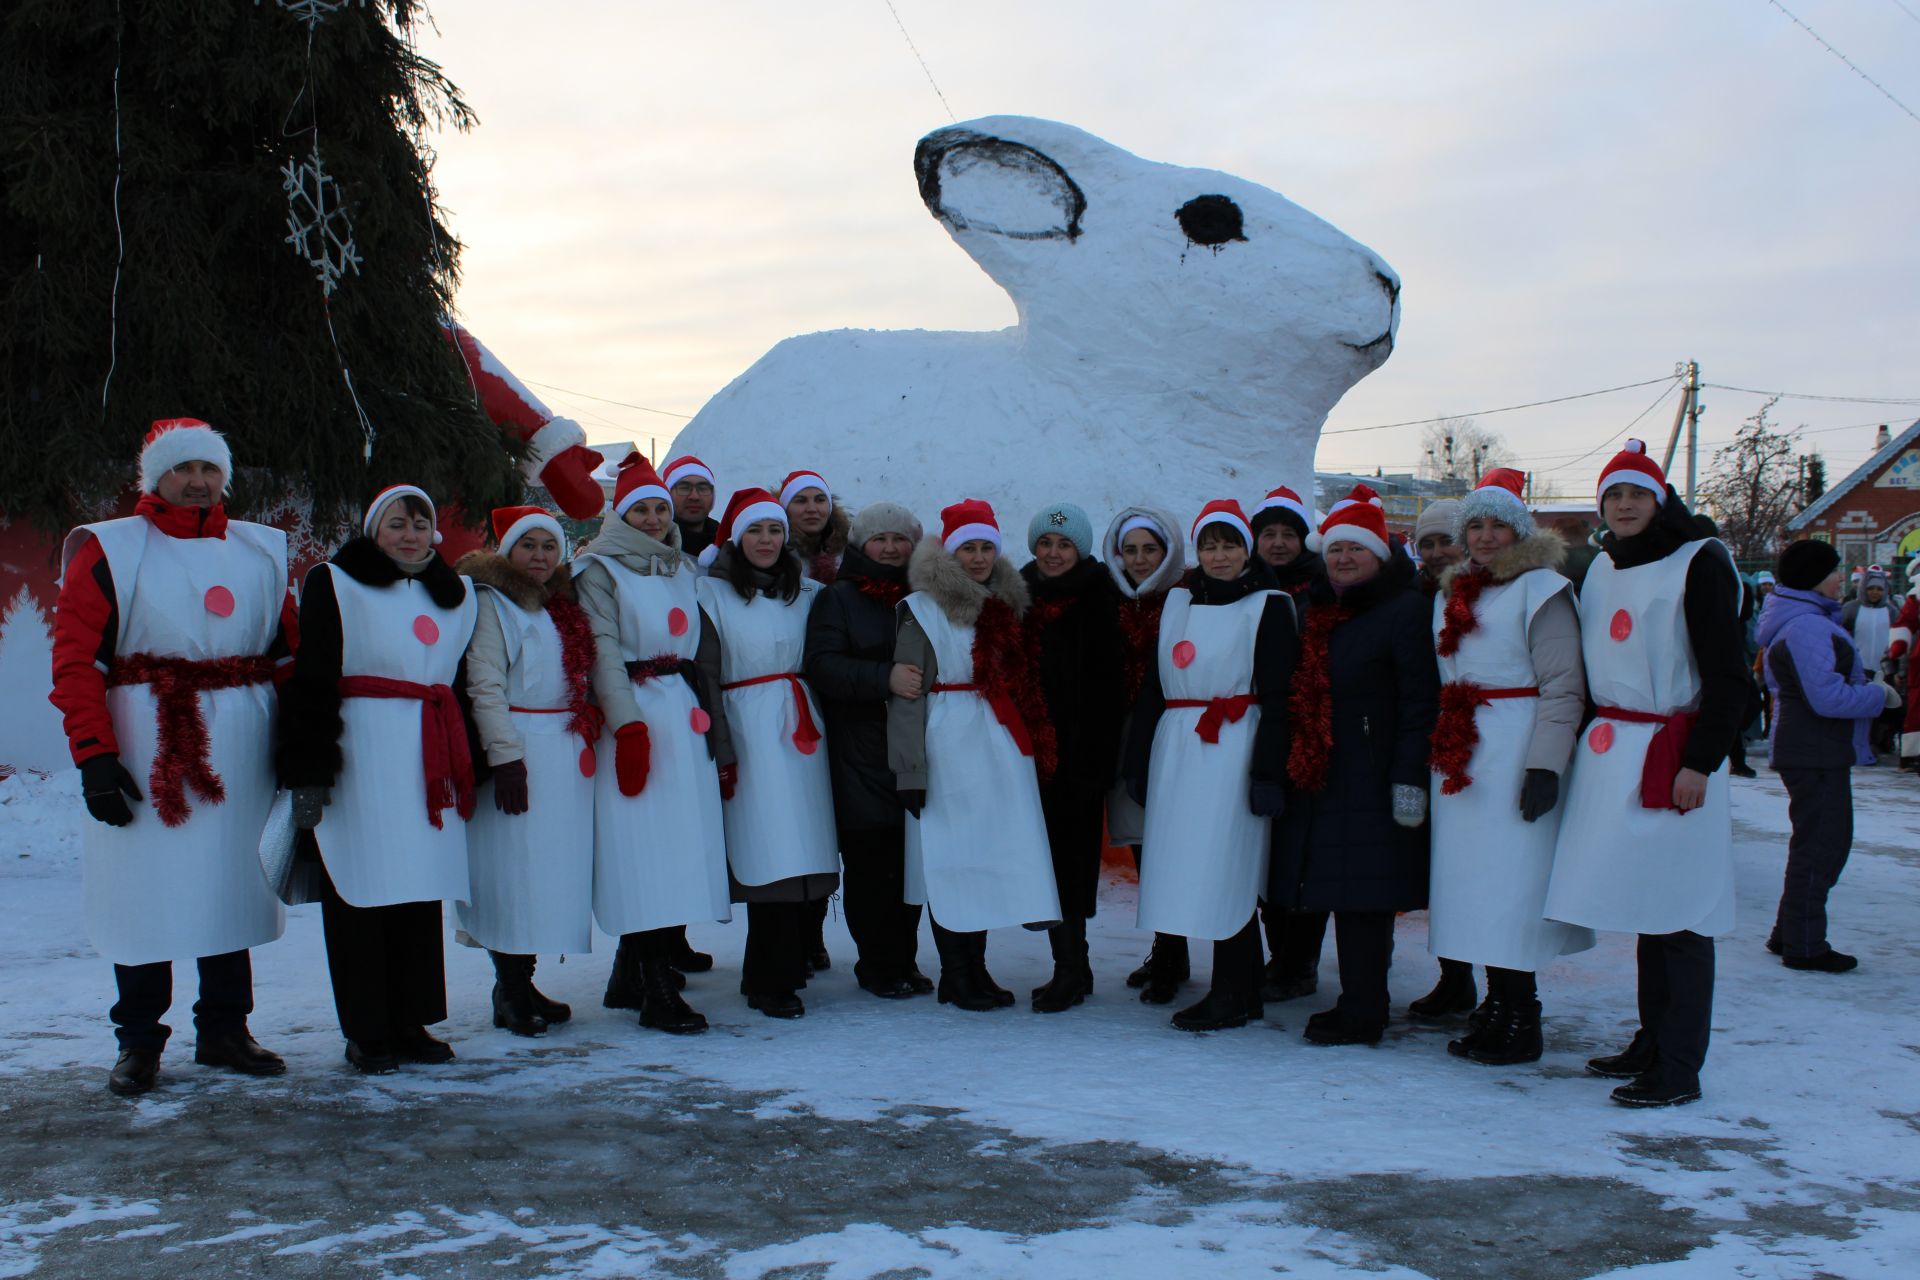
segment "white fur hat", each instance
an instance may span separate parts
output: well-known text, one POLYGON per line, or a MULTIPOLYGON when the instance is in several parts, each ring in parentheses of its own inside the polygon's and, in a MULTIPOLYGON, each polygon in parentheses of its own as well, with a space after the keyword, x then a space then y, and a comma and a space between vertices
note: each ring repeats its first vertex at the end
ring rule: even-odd
POLYGON ((144 441, 140 457, 140 484, 143 492, 156 493, 160 477, 177 466, 190 461, 206 462, 218 467, 223 475, 223 493, 231 488, 232 466, 230 452, 223 436, 204 421, 190 418, 171 418, 154 421, 144 441))

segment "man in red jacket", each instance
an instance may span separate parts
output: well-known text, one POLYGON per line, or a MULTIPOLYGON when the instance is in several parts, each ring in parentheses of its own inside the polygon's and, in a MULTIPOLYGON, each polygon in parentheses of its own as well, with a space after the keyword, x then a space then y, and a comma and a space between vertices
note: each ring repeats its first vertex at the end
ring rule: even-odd
POLYGON ((290 655, 292 632, 284 532, 227 518, 222 502, 232 462, 223 436, 198 419, 165 419, 154 424, 141 454, 141 495, 132 516, 77 527, 66 539, 53 637, 53 702, 60 710, 93 825, 84 842, 84 900, 89 939, 114 964, 119 997, 111 1012, 121 1051, 108 1083, 114 1093, 131 1096, 153 1089, 169 1028, 159 1021, 171 1003, 171 960, 192 957, 198 961, 201 997, 195 1006, 196 1061, 253 1075, 279 1075, 285 1063, 251 1039, 246 1022, 253 1005, 249 947, 278 938, 285 913, 262 873, 257 848, 272 797, 273 679, 290 655))
POLYGON ((1920 634, 1920 556, 1916 556, 1909 566, 1908 575, 1913 584, 1899 605, 1898 613, 1889 634, 1889 645, 1884 660, 1891 681, 1892 672, 1902 660, 1906 665, 1906 704, 1902 730, 1897 740, 1901 768, 1916 768, 1915 760, 1920 757, 1920 662, 1913 661, 1910 651, 1916 634, 1920 634))

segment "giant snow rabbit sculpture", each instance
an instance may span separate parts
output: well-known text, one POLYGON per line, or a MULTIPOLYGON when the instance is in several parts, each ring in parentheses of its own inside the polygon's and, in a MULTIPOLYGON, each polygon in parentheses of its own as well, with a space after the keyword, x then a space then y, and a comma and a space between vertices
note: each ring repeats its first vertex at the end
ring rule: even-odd
POLYGON ((998 332, 838 330, 784 339, 708 402, 676 439, 674 452, 699 454, 729 486, 764 482, 798 466, 819 470, 855 505, 883 497, 908 504, 924 518, 963 495, 990 499, 1013 528, 1044 502, 1071 498, 1096 516, 1142 500, 1189 512, 1213 496, 1253 498, 1282 483, 1310 494, 1317 436, 1332 405, 1392 352, 1400 281, 1378 255, 1273 191, 1221 172, 1148 162, 1069 125, 1023 117, 986 117, 927 134, 914 154, 919 190, 928 209, 1017 306, 1018 323, 998 332))

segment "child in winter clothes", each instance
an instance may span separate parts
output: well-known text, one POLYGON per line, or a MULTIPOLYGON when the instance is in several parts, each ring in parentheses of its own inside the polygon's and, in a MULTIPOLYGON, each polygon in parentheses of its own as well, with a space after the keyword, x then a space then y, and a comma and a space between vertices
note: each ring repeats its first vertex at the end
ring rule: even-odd
POLYGON ((1840 621, 1843 578, 1838 555, 1828 543, 1808 539, 1789 545, 1777 564, 1778 583, 1759 622, 1758 639, 1765 648, 1767 681, 1776 701, 1770 759, 1788 789, 1792 827, 1782 897, 1768 946, 1791 969, 1841 973, 1857 966, 1855 957, 1833 950, 1826 939, 1826 899, 1847 861, 1852 833, 1851 766, 1874 762, 1867 738, 1871 718, 1901 703, 1899 692, 1867 675, 1860 653, 1840 621))

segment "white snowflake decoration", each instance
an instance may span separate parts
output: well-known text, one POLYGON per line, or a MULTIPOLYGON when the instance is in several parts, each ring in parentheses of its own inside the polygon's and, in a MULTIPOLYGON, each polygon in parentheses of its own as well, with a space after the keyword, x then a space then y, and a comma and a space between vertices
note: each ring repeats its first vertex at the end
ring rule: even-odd
POLYGON ((353 237, 352 225, 339 198, 336 181, 324 171, 317 145, 308 161, 301 164, 289 159, 282 167, 283 188, 289 199, 287 223, 290 233, 286 240, 313 268, 326 296, 330 296, 349 269, 357 275, 362 261, 353 237))
MULTIPOLYGON (((279 7, 307 26, 310 31, 329 16, 350 4, 353 0, 275 0, 279 7)), ((262 1, 256 0, 256 6, 262 1)), ((367 0, 361 0, 363 6, 367 0)))

